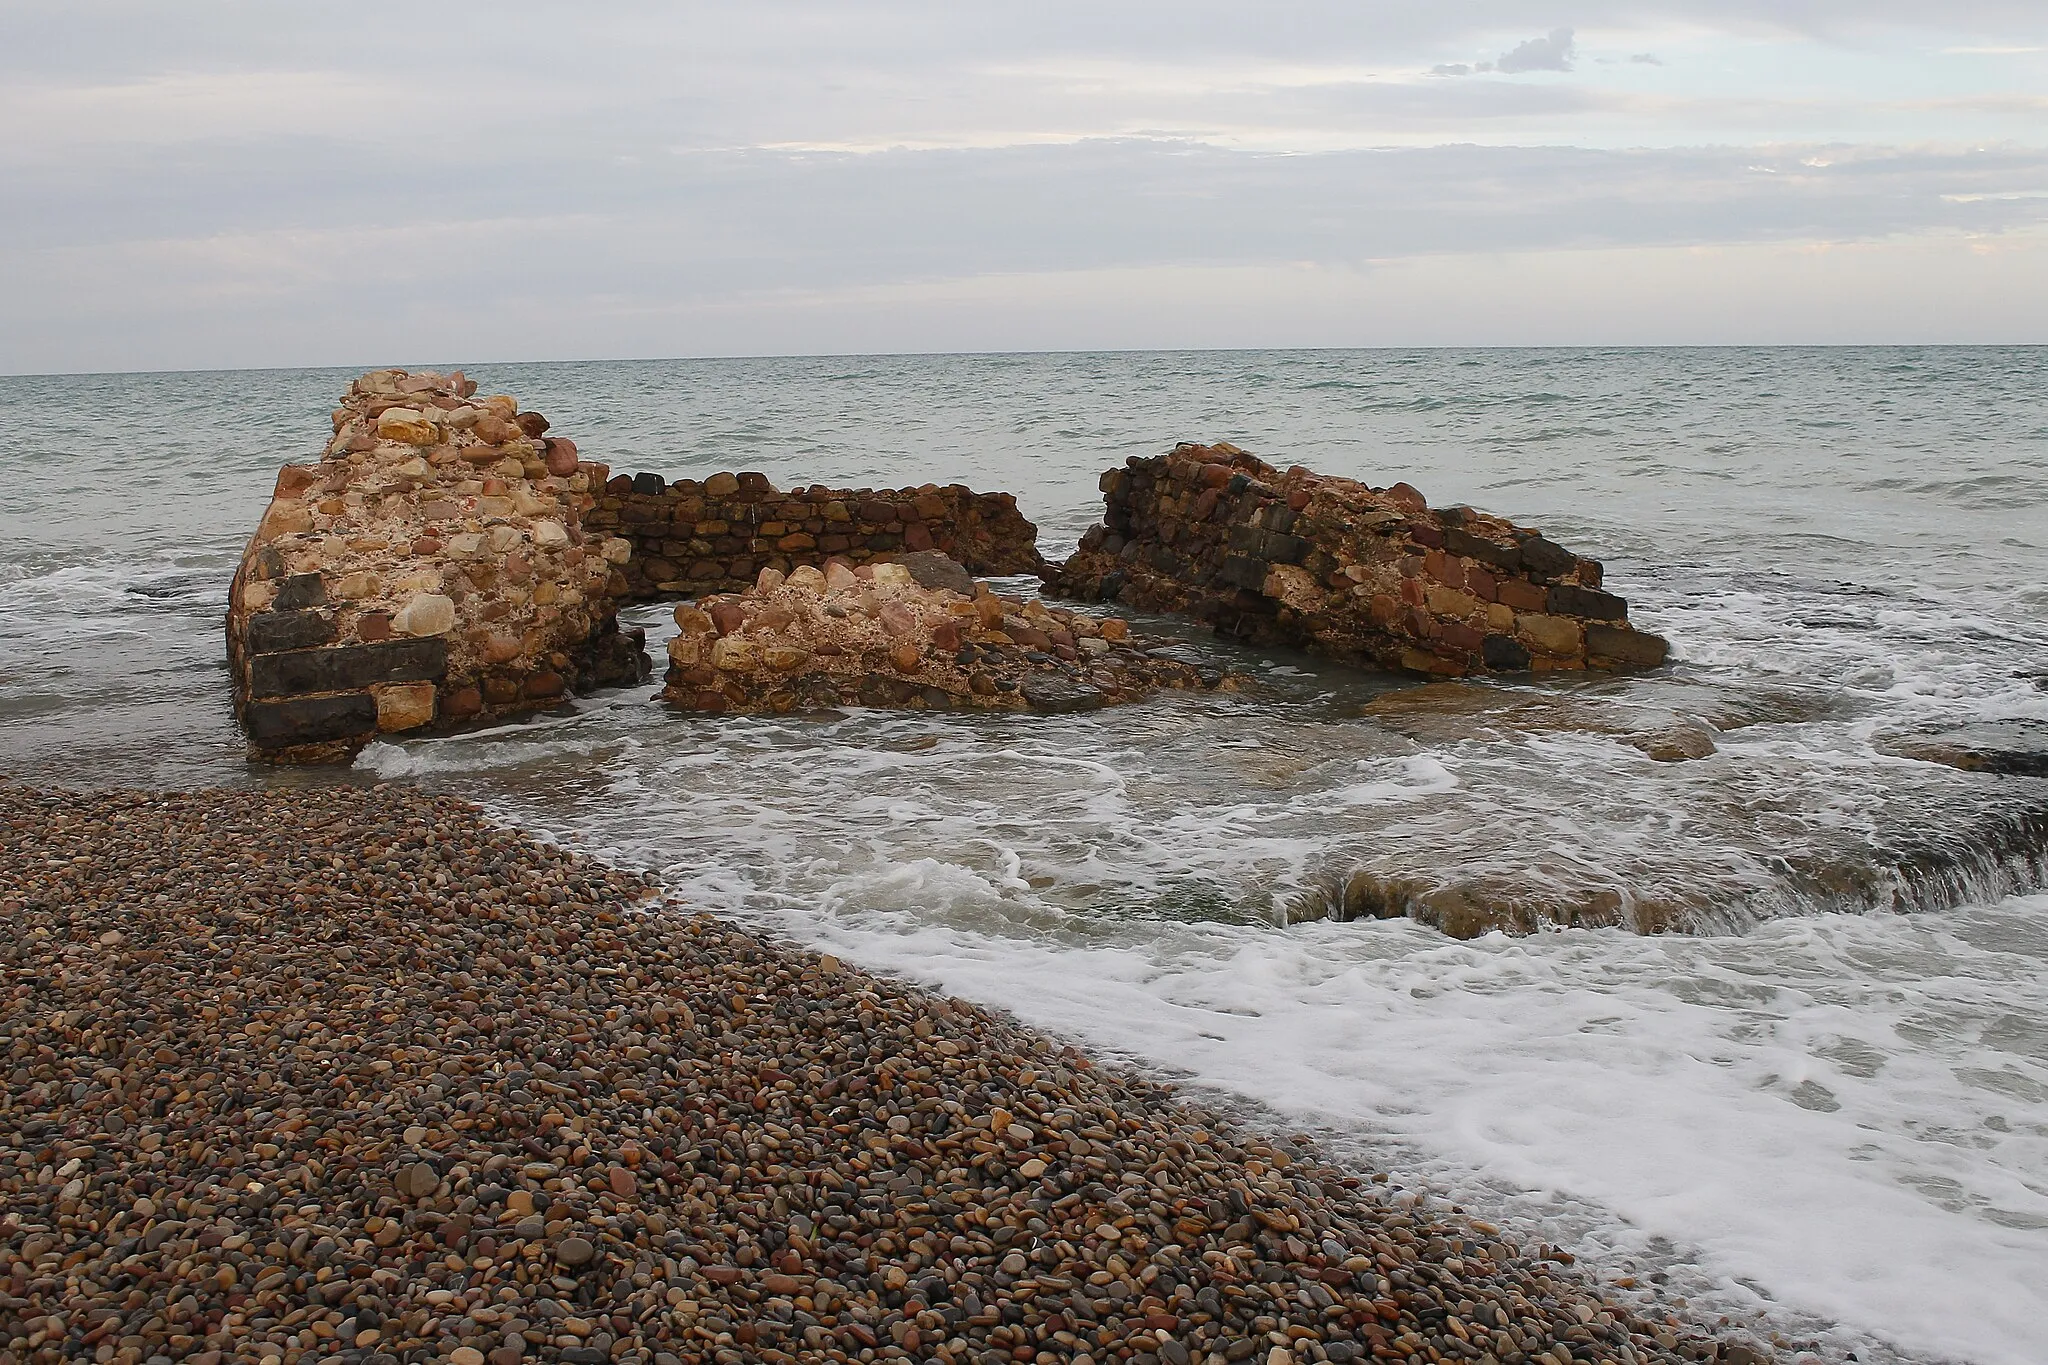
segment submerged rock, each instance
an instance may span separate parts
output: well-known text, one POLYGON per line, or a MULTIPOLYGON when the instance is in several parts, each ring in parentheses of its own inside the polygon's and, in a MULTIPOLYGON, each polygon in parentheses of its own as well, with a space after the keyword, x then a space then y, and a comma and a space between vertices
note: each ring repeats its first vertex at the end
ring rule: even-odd
POLYGON ((1479 737, 1521 734, 1574 733, 1614 738, 1661 762, 1683 762, 1716 754, 1715 727, 1699 717, 1640 698, 1587 691, 1550 691, 1475 683, 1445 682, 1404 688, 1377 696, 1361 708, 1361 713, 1395 732, 1426 743, 1446 744, 1479 737))
POLYGON ((1880 738, 1879 748, 1890 755, 1946 765, 1965 771, 2037 777, 2048 776, 2048 724, 2030 719, 1973 723, 1944 729, 1889 734, 1880 738))
POLYGON ((664 699, 681 709, 717 712, 782 712, 856 705, 936 709, 996 709, 1071 712, 1137 699, 1166 688, 1213 688, 1228 681, 1221 670, 1151 650, 1118 618, 1099 618, 998 595, 943 557, 926 555, 915 566, 898 563, 852 566, 838 560, 787 574, 764 569, 754 589, 678 606, 664 699))

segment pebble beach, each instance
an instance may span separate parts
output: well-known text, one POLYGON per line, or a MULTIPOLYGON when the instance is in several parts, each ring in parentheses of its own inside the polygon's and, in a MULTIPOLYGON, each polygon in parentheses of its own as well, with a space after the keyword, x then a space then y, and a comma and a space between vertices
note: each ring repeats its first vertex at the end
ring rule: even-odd
POLYGON ((0 1006, 0 1360, 333 1362, 706 1361, 1139 1362, 1498 1361, 1501 1365, 1768 1359, 1583 1276, 1562 1252, 1515 1246, 1490 1224, 1393 1195, 1386 1174, 1331 1168, 1305 1139, 1264 1138, 993 1013, 878 978, 666 902, 646 881, 492 823, 467 804, 398 787, 176 793, 0 788, 0 906, 7 985, 0 1006))

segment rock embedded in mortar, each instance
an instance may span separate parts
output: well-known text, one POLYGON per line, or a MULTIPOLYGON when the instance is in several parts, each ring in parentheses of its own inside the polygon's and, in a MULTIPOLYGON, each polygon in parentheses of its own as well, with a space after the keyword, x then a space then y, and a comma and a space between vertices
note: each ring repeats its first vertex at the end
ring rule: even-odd
POLYGON ((286 466, 232 586, 227 640, 241 719, 256 757, 283 762, 343 761, 379 733, 412 732, 552 705, 567 692, 641 680, 648 670, 642 632, 619 630, 615 611, 626 586, 616 571, 631 545, 586 533, 581 522, 609 470, 580 460, 573 440, 542 436, 549 424, 504 394, 481 400, 466 376, 382 370, 358 378, 332 414, 333 436, 318 463, 286 466))
POLYGON ((1404 483, 1383 490, 1295 466, 1283 472, 1226 443, 1182 446, 1163 456, 1133 459, 1102 477, 1105 519, 1083 537, 1077 554, 1046 575, 1055 595, 1189 615, 1232 637, 1311 650, 1340 659, 1437 677, 1556 670, 1632 671, 1660 666, 1669 654, 1665 640, 1629 626, 1626 600, 1602 590, 1602 565, 1574 554, 1535 531, 1465 506, 1431 511, 1421 493, 1404 483))
POLYGON ((714 712, 776 712, 853 705, 918 709, 1075 711, 1139 699, 1165 688, 1200 689, 1231 685, 1223 670, 1152 650, 1167 643, 1131 638, 1126 623, 999 595, 951 562, 923 556, 915 566, 892 562, 855 566, 836 559, 788 573, 765 568, 752 589, 679 605, 664 699, 681 709, 714 712))

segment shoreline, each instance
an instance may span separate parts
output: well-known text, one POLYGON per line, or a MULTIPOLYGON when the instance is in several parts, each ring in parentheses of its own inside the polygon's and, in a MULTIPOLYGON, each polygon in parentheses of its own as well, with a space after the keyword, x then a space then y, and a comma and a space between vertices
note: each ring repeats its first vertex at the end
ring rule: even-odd
POLYGON ((1755 1362, 1769 1353, 1607 1298, 1576 1272, 1513 1247, 1470 1219, 1372 1202, 1370 1175, 1332 1169, 1310 1148, 1270 1141, 998 1015, 856 970, 710 917, 665 913, 646 882, 489 820, 470 804, 401 787, 79 792, 0 785, 0 897, 13 990, 0 1005, 0 1042, 11 1050, 0 1150, 0 1362, 62 1359, 518 1362, 835 1360, 1237 1362, 1408 1360, 1755 1362))

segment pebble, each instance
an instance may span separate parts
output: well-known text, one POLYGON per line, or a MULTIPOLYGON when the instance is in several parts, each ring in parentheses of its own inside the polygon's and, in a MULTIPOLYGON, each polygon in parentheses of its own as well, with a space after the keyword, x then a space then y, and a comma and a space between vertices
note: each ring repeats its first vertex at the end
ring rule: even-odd
POLYGON ((1620 1302, 1562 1263, 1451 1213, 1403 1205, 1374 1175, 1333 1169, 1300 1141, 1262 1137, 1009 1021, 653 900, 646 882, 493 825, 467 804, 396 787, 214 792, 55 792, 0 785, 0 1115, 0 1362, 278 1361, 278 1365, 580 1361, 658 1365, 860 1361, 1315 1365, 1324 1361, 1666 1362, 1770 1358, 1639 1296, 1620 1302))

